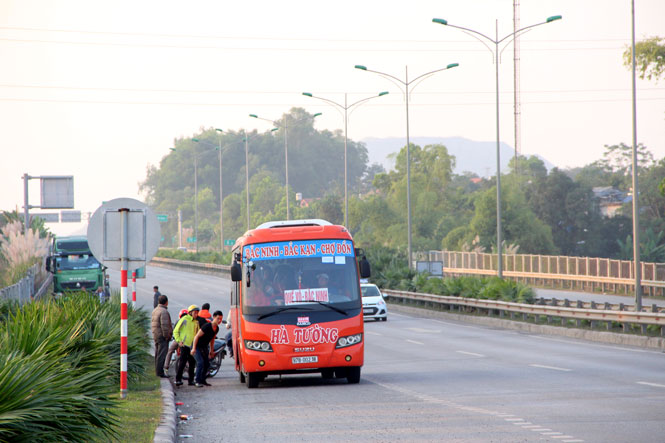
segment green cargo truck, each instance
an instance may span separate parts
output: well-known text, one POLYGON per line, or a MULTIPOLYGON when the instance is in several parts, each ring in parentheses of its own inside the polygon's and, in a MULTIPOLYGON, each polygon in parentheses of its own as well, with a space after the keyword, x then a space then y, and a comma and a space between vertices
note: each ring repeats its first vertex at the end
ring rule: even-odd
POLYGON ((103 287, 106 293, 109 294, 108 281, 105 267, 97 261, 90 250, 86 236, 68 236, 64 237, 56 237, 51 246, 51 252, 46 261, 46 270, 53 273, 54 293, 83 290, 90 292, 96 292, 99 287, 103 287))

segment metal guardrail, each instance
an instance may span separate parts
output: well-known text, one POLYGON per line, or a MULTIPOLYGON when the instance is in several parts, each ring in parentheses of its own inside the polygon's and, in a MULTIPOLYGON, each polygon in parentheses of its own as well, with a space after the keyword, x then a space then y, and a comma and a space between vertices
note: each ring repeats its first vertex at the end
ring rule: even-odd
MULTIPOLYGON (((608 277, 564 274, 559 274, 532 272, 503 271, 504 277, 523 278, 546 280, 561 280, 579 282, 596 283, 628 285, 634 284, 634 280, 627 278, 608 277)), ((453 275, 458 274, 496 276, 497 270, 483 269, 457 268, 443 267, 444 274, 453 275)), ((665 281, 645 280, 641 280, 642 286, 651 287, 665 288, 665 281)))
POLYGON ((179 260, 160 257, 152 257, 151 264, 153 265, 176 269, 184 269, 196 272, 200 272, 212 274, 219 274, 230 275, 230 266, 224 265, 179 260))
POLYGON ((608 322, 608 328, 612 322, 623 323, 625 331, 629 324, 643 325, 643 332, 647 325, 656 325, 661 327, 661 335, 663 334, 665 323, 665 312, 637 312, 625 310, 613 310, 544 305, 540 304, 528 304, 507 302, 495 300, 483 300, 460 297, 414 293, 403 291, 381 290, 391 298, 403 302, 434 306, 460 307, 482 309, 490 311, 498 311, 500 317, 504 317, 506 312, 511 313, 511 319, 516 314, 522 314, 525 320, 528 315, 548 317, 548 323, 552 321, 552 317, 559 317, 562 321, 570 319, 576 320, 578 327, 583 319, 593 322, 608 322))
POLYGON ((50 279, 51 275, 49 274, 42 283, 39 289, 35 290, 35 286, 36 280, 42 265, 41 263, 37 263, 28 269, 26 276, 13 285, 0 289, 0 300, 7 299, 11 299, 18 300, 20 304, 21 304, 31 301, 36 295, 41 296, 50 283, 50 279))
MULTIPOLYGON (((490 300, 482 300, 460 297, 425 294, 391 290, 382 290, 382 292, 392 298, 403 302, 436 305, 449 307, 453 306, 469 308, 484 309, 490 311, 498 311, 500 317, 504 317, 506 312, 510 313, 511 319, 516 314, 521 314, 525 320, 528 315, 539 316, 546 316, 549 324, 554 317, 559 317, 563 323, 569 319, 574 319, 579 327, 584 319, 593 322, 608 322, 608 329, 613 321, 624 324, 624 330, 628 329, 628 324, 637 324, 642 326, 642 330, 646 333, 646 326, 651 325, 661 326, 661 335, 665 335, 665 312, 636 312, 628 310, 614 310, 617 305, 605 304, 596 305, 607 309, 595 309, 593 301, 586 307, 577 307, 581 302, 576 302, 576 307, 540 304, 527 304, 490 300)), ((150 263, 154 265, 189 270, 194 272, 229 275, 231 266, 177 260, 158 257, 154 257, 150 263)), ((658 307, 654 305, 652 309, 659 311, 658 307)), ((624 309, 628 307, 623 305, 624 309)), ((621 303, 618 308, 622 307, 621 303)))
MULTIPOLYGON (((611 292, 634 292, 634 269, 632 261, 592 257, 557 256, 522 254, 505 254, 503 276, 535 285, 550 285, 571 289, 613 291, 611 292)), ((429 251, 426 257, 428 261, 439 261, 443 263, 445 272, 449 275, 478 275, 493 276, 497 275, 497 254, 462 251, 429 251)), ((665 295, 665 263, 653 263, 641 262, 641 284, 644 294, 652 296, 665 295)))

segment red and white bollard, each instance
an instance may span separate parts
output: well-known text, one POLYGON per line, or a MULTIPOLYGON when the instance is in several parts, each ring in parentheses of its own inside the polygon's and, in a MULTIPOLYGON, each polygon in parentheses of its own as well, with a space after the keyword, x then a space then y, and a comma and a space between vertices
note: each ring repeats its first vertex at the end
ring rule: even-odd
POLYGON ((121 273, 121 337, 120 360, 120 384, 121 398, 126 398, 128 390, 127 379, 128 360, 127 356, 128 348, 128 344, 127 340, 128 334, 128 326, 127 287, 127 270, 122 268, 121 273))
POLYGON ((132 298, 132 304, 135 309, 136 305, 136 271, 132 271, 132 281, 133 285, 132 298))

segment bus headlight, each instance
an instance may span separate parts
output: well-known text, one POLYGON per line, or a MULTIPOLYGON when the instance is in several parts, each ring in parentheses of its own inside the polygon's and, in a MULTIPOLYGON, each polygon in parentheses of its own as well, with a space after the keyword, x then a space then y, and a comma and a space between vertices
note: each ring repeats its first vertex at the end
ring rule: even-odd
POLYGON ((269 342, 263 341, 245 340, 245 347, 250 350, 252 350, 264 352, 273 352, 273 351, 269 342))
POLYGON ((343 348, 357 344, 361 342, 362 340, 362 333, 358 334, 357 334, 341 337, 339 338, 336 345, 336 349, 343 348))

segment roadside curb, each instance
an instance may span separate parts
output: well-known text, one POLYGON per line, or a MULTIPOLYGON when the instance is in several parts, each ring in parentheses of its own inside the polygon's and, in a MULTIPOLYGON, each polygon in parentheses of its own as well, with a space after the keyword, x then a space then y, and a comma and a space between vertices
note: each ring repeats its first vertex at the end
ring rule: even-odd
POLYGON ((175 404, 175 396, 170 379, 160 378, 162 402, 162 412, 159 424, 155 431, 154 442, 157 443, 175 443, 176 439, 176 434, 177 420, 175 404))
POLYGON ((577 339, 603 343, 637 347, 665 351, 665 337, 650 337, 601 331, 544 325, 487 317, 481 317, 469 315, 464 315, 432 310, 425 308, 406 306, 390 302, 390 309, 402 313, 414 314, 430 318, 438 318, 493 327, 546 335, 562 336, 577 339))

